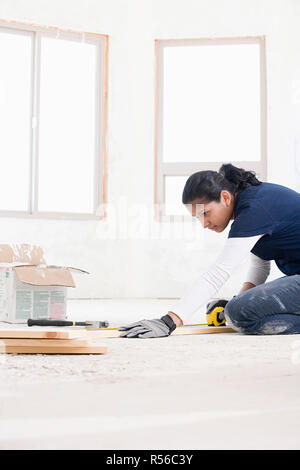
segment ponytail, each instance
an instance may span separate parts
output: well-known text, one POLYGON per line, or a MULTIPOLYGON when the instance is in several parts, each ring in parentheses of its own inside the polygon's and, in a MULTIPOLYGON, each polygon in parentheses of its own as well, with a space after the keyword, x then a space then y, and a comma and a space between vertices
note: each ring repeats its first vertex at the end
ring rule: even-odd
POLYGON ((256 177, 254 172, 235 167, 235 166, 229 163, 230 164, 223 164, 219 170, 219 173, 226 179, 233 184, 235 188, 235 192, 239 192, 245 189, 251 185, 255 186, 261 184, 261 183, 256 177))
POLYGON ((183 204, 187 204, 198 198, 202 199, 203 204, 213 201, 220 201, 220 194, 222 190, 226 190, 233 194, 238 193, 243 190, 252 185, 256 186, 262 183, 256 178, 256 177, 254 172, 245 170, 237 167, 229 163, 230 164, 223 164, 218 172, 209 170, 197 172, 191 175, 188 179, 183 190, 182 199, 183 204))

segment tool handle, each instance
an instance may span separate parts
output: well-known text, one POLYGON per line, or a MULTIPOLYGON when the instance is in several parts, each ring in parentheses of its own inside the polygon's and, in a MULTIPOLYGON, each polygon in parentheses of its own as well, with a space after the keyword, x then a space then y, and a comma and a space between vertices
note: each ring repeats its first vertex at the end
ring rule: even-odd
POLYGON ((70 321, 56 320, 40 320, 28 319, 27 322, 28 326, 72 326, 73 324, 74 323, 70 321))

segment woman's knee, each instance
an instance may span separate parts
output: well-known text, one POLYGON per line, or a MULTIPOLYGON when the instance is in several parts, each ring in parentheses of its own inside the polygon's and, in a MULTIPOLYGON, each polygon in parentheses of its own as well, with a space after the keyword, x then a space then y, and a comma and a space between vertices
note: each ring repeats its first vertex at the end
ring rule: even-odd
POLYGON ((239 328, 237 327, 241 326, 239 325, 241 318, 240 311, 240 305, 239 307, 240 302, 238 300, 238 296, 236 296, 230 300, 226 305, 224 310, 225 320, 226 318, 226 323, 233 327, 239 328))
POLYGON ((254 332, 257 321, 257 319, 249 307, 249 305, 251 302, 248 294, 247 296, 245 291, 244 293, 238 295, 231 299, 227 304, 224 310, 224 313, 227 325, 238 331, 245 333, 250 332, 254 332))

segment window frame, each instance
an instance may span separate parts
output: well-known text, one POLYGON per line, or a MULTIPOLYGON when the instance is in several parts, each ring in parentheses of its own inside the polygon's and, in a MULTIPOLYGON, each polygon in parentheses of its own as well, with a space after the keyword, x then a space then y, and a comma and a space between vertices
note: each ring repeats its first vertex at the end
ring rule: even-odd
POLYGON ((164 206, 165 202, 165 177, 170 176, 189 176, 195 172, 205 170, 212 170, 217 171, 224 162, 163 162, 163 156, 163 52, 165 47, 211 45, 223 45, 258 44, 260 52, 260 114, 261 118, 260 127, 261 139, 260 160, 255 162, 243 161, 236 161, 232 163, 236 166, 255 171, 259 178, 263 180, 267 179, 267 100, 266 77, 266 55, 265 36, 256 36, 252 37, 209 38, 187 39, 159 39, 155 40, 155 128, 154 173, 154 190, 155 220, 160 221, 187 221, 192 219, 187 215, 166 215, 164 206))
POLYGON ((58 219, 101 220, 106 218, 106 212, 105 207, 107 200, 107 152, 106 148, 107 128, 108 86, 108 35, 65 29, 49 26, 43 26, 0 19, 0 31, 15 34, 32 35, 31 87, 30 94, 31 107, 30 164, 30 177, 28 206, 27 211, 9 210, 0 210, 0 217, 10 217, 32 219, 41 218, 58 219), (95 44, 97 48, 96 95, 97 99, 96 106, 96 122, 94 168, 94 213, 46 212, 38 211, 38 157, 39 131, 38 122, 39 118, 40 80, 40 71, 41 61, 40 50, 42 37, 49 37, 77 42, 85 42, 95 44))

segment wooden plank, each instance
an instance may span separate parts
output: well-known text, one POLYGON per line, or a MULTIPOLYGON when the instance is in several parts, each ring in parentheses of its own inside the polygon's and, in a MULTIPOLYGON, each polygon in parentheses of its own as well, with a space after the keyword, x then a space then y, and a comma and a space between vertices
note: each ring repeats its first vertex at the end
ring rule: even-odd
POLYGON ((0 341, 0 353, 13 354, 104 354, 108 351, 106 346, 91 345, 81 347, 61 346, 57 345, 56 347, 46 346, 26 346, 22 345, 18 346, 11 346, 4 344, 0 341))
POLYGON ((33 346, 35 347, 39 346, 56 347, 60 346, 69 347, 85 347, 91 345, 91 342, 87 339, 71 339, 73 340, 68 339, 64 340, 65 339, 39 339, 17 338, 0 338, 0 344, 8 346, 20 346, 29 347, 33 346))
MULTIPOLYGON (((51 339, 56 339, 60 341, 64 340, 72 340, 72 342, 76 340, 83 340, 86 338, 117 338, 121 337, 121 332, 116 328, 110 328, 90 330, 81 329, 77 331, 73 330, 66 330, 62 331, 52 330, 38 330, 29 328, 27 329, 13 330, 15 329, 1 330, 0 328, 0 338, 10 338, 47 339, 48 342, 51 339)), ((177 328, 172 334, 172 336, 183 335, 199 334, 230 333, 235 332, 235 330, 225 326, 220 327, 198 326, 183 326, 177 328)))
POLYGON ((175 330, 172 334, 172 336, 181 335, 185 335, 206 334, 227 333, 231 333, 236 332, 236 331, 229 327, 224 326, 216 327, 209 326, 195 327, 191 327, 185 326, 187 327, 180 327, 175 330))
MULTIPOLYGON (((171 336, 184 335, 211 334, 218 333, 232 333, 236 331, 229 327, 224 326, 216 327, 209 326, 205 325, 206 326, 195 326, 191 327, 187 326, 178 327, 172 334, 171 336)), ((87 336, 90 338, 121 338, 121 332, 114 328, 111 329, 107 328, 106 329, 92 330, 87 330, 87 336)))
POLYGON ((87 334, 88 338, 117 338, 121 337, 121 333, 117 328, 113 328, 109 329, 110 328, 104 328, 106 329, 91 330, 87 330, 87 334))
POLYGON ((22 329, 14 329, 14 328, 3 330, 5 329, 0 329, 0 338, 39 338, 58 339, 62 340, 63 339, 76 339, 83 338, 87 337, 86 330, 83 329, 78 331, 70 330, 55 330, 37 329, 30 327, 22 329))
POLYGON ((107 347, 101 346, 70 348, 63 347, 51 348, 45 346, 37 347, 28 347, 28 348, 20 346, 7 346, 3 345, 5 346, 0 346, 0 353, 11 354, 79 354, 83 355, 90 354, 105 354, 107 351, 107 347))

